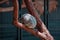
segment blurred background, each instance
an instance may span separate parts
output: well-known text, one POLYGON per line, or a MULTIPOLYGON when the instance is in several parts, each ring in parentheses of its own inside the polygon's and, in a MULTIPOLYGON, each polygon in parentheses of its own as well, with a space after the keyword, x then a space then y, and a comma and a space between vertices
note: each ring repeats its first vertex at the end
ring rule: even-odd
MULTIPOLYGON (((2 1, 0 1, 0 40, 41 40, 40 39, 30 34, 31 34, 25 31, 25 30, 18 28, 12 24, 12 20, 13 20, 13 5, 12 5, 12 0, 7 0, 3 2, 2 1), (3 10, 3 9, 5 9, 3 10), (8 9, 8 10, 7 10, 8 9), (7 11, 6 11, 7 10, 7 11)), ((42 14, 40 14, 41 16, 40 16, 42 20, 45 24, 46 25, 52 36, 55 38, 55 40, 60 40, 60 0, 57 0, 56 2, 53 1, 53 2, 51 1, 52 4, 51 5, 49 4, 50 3, 50 0, 49 1, 46 1, 45 2, 44 1, 42 3, 45 3, 43 7, 45 8, 42 10, 42 12, 39 11, 38 13, 42 13, 42 14), (56 3, 57 2, 57 4, 56 3), (53 6, 53 5, 55 5, 53 6), (53 4, 54 3, 54 4, 53 4), (54 9, 54 10, 53 10, 54 9), (43 11, 44 10, 44 11, 43 11)), ((28 13, 28 11, 27 8, 24 6, 21 7, 22 4, 24 5, 22 0, 21 0, 18 1, 20 6, 19 6, 20 8, 19 8, 19 19, 23 14, 28 13)), ((41 9, 40 7, 41 7, 41 4, 40 7, 37 8, 37 10, 39 10, 39 8, 41 9)))

